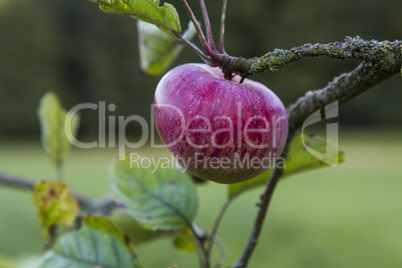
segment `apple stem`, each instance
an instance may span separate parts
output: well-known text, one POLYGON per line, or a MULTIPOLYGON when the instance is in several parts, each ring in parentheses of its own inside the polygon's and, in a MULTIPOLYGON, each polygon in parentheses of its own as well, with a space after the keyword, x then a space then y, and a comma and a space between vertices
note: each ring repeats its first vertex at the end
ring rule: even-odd
POLYGON ((223 0, 222 12, 221 17, 221 21, 220 38, 220 52, 224 54, 225 54, 224 40, 225 30, 226 11, 227 7, 227 0, 223 0))
POLYGON ((211 50, 216 51, 217 51, 215 45, 213 38, 212 30, 208 13, 206 5, 204 0, 200 0, 200 3, 203 16, 207 33, 208 43, 211 50))

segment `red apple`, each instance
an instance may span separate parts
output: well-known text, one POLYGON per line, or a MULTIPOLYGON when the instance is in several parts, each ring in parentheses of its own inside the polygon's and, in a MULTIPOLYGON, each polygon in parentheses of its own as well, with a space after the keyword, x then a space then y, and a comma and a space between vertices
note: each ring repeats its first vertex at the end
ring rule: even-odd
POLYGON ((274 162, 274 158, 279 156, 286 142, 288 131, 287 113, 280 99, 270 90, 260 83, 245 79, 241 84, 237 76, 231 81, 225 79, 220 68, 214 68, 204 64, 184 64, 172 69, 162 78, 157 87, 154 99, 154 114, 156 126, 162 140, 184 169, 197 177, 225 184, 240 182, 255 177, 270 167, 274 162))

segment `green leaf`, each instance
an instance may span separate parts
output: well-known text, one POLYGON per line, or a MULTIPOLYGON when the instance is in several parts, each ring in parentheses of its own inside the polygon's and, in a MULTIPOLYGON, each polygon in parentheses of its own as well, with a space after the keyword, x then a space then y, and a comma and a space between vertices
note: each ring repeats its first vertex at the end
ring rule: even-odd
POLYGON ((170 28, 177 33, 181 33, 181 26, 179 16, 174 6, 165 2, 163 6, 159 7, 159 0, 97 0, 99 1, 90 0, 99 4, 100 9, 106 12, 120 14, 129 15, 139 20, 147 22, 155 25, 164 31, 171 35, 174 35, 166 27, 170 28))
MULTIPOLYGON (((324 138, 316 136, 299 135, 292 140, 289 150, 282 178, 283 178, 298 172, 319 167, 324 167, 332 164, 336 164, 344 162, 344 153, 337 150, 337 146, 324 138), (314 156, 304 147, 306 146, 313 150, 320 152, 327 150, 323 158, 319 159, 314 156)), ((268 179, 272 171, 272 168, 250 180, 239 183, 228 185, 229 199, 247 190, 266 185, 268 179)))
POLYGON ((147 159, 148 168, 143 167, 137 163, 130 167, 129 159, 115 163, 111 171, 110 178, 111 191, 117 203, 123 204, 126 208, 128 213, 143 227, 150 230, 179 230, 187 226, 190 226, 196 214, 198 205, 198 199, 196 190, 192 181, 188 175, 174 168, 156 168, 155 164, 151 160, 147 159))
POLYGON ((55 224, 59 224, 63 226, 67 226, 73 223, 77 216, 79 208, 76 201, 70 192, 69 187, 63 183, 51 181, 43 181, 35 184, 32 194, 33 203, 38 214, 42 225, 47 228, 55 224))
MULTIPOLYGON (((148 75, 158 75, 166 71, 178 56, 184 46, 175 38, 161 30, 157 27, 151 24, 139 20, 137 26, 138 27, 139 39, 139 51, 141 66, 141 70, 148 75)), ((183 37, 188 40, 192 39, 196 32, 194 25, 190 22, 187 30, 184 32, 183 37)))
MULTIPOLYGON (((195 251, 196 249, 196 247, 194 243, 189 237, 189 236, 183 234, 179 234, 175 236, 173 243, 174 247, 179 250, 184 251, 195 251)), ((190 230, 188 231, 189 235, 191 233, 190 230)))
POLYGON ((88 216, 83 219, 83 225, 80 230, 75 232, 66 234, 59 238, 54 247, 43 256, 43 260, 39 268, 51 268, 58 267, 81 268, 106 267, 111 268, 137 268, 142 266, 138 262, 129 242, 121 232, 106 219, 94 216, 88 216))
POLYGON ((106 0, 104 1, 95 1, 93 2, 98 2, 100 9, 106 12, 111 13, 122 14, 127 15, 131 15, 132 13, 132 9, 130 4, 129 1, 115 0, 106 0))
POLYGON ((61 106, 58 98, 53 92, 48 92, 41 98, 38 113, 41 129, 41 136, 42 146, 54 165, 58 166, 62 165, 69 153, 71 146, 71 144, 66 135, 66 133, 72 133, 74 136, 77 131, 79 123, 79 116, 74 116, 71 121, 71 124, 65 126, 65 122, 67 113, 61 106))
POLYGON ((115 209, 112 214, 108 217, 113 224, 125 233, 135 245, 142 244, 140 243, 148 242, 154 239, 160 238, 170 234, 169 232, 159 231, 154 231, 148 230, 140 226, 136 220, 125 212, 124 210, 120 209, 115 209))
POLYGON ((179 15, 173 5, 168 3, 164 3, 164 4, 160 9, 164 18, 170 27, 174 30, 179 33, 181 32, 181 25, 179 15))

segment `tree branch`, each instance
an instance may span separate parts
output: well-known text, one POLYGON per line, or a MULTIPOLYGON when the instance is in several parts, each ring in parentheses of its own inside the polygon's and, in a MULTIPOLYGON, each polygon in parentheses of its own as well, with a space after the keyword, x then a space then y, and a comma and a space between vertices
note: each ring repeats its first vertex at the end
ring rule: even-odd
POLYGON ((390 65, 402 66, 402 41, 398 40, 393 42, 385 41, 380 42, 375 40, 366 41, 358 37, 352 38, 347 36, 344 42, 337 42, 326 44, 307 44, 299 47, 295 47, 289 50, 277 49, 262 56, 249 59, 228 57, 225 64, 232 65, 235 72, 243 77, 247 77, 252 75, 275 71, 303 58, 310 57, 326 56, 333 59, 342 60, 346 60, 355 59, 373 63, 377 63, 383 66, 383 70, 390 65))
POLYGON ((266 188, 264 192, 261 196, 261 203, 258 204, 259 208, 253 229, 252 230, 248 241, 246 247, 245 247, 241 256, 237 263, 232 267, 235 268, 246 267, 258 242, 258 239, 262 230, 263 225, 273 193, 278 182, 282 174, 283 170, 280 168, 275 168, 270 177, 266 188))
MULTIPOLYGON (((73 192, 72 194, 77 201, 81 209, 89 213, 95 213, 98 215, 107 215, 111 213, 114 209, 118 207, 114 200, 108 196, 103 197, 99 200, 95 200, 73 192)), ((12 188, 31 191, 34 187, 36 182, 40 181, 40 179, 34 178, 26 178, 19 176, 13 176, 5 174, 0 172, 0 186, 12 187, 12 188)), ((193 177, 194 183, 203 183, 206 181, 193 177)))
MULTIPOLYGON (((271 72, 303 57, 326 55, 332 58, 343 59, 347 59, 354 58, 364 60, 354 71, 343 74, 337 77, 325 87, 321 89, 307 93, 288 108, 289 133, 285 149, 281 156, 286 158, 289 145, 295 134, 302 125, 305 120, 314 112, 337 100, 340 105, 352 99, 372 87, 390 77, 398 73, 402 65, 402 42, 396 41, 392 43, 372 41, 366 42, 356 38, 347 38, 345 43, 336 43, 325 45, 308 45, 303 47, 295 48, 289 51, 277 50, 266 55, 265 59, 261 59, 260 65, 249 69, 249 73, 255 73, 262 72, 261 66, 265 66, 271 72)), ((271 175, 264 192, 261 197, 261 202, 254 225, 247 243, 240 258, 233 268, 243 268, 247 266, 257 244, 271 199, 278 181, 282 174, 281 168, 276 167, 271 175)))
MULTIPOLYGON (((85 210, 91 213, 95 213, 103 215, 109 214, 113 209, 117 207, 116 203, 112 199, 107 197, 97 202, 89 198, 83 196, 76 193, 73 193, 74 198, 76 199, 81 209, 85 210)), ((36 182, 41 180, 37 179, 20 177, 7 175, 3 173, 0 173, 0 186, 6 186, 19 189, 26 190, 33 190, 36 182)))
POLYGON ((299 128, 300 128, 306 118, 314 112, 335 101, 339 101, 340 105, 350 100, 374 86, 380 83, 386 79, 398 73, 402 63, 391 63, 385 66, 382 62, 376 63, 372 63, 362 62, 353 72, 345 73, 337 77, 325 87, 322 89, 311 92, 312 91, 307 92, 304 97, 299 98, 296 102, 288 108, 289 129, 289 133, 292 134, 299 128))
POLYGON ((35 184, 35 180, 34 179, 30 179, 12 176, 6 175, 7 174, 0 173, 0 185, 3 186, 7 186, 19 189, 29 190, 33 190, 35 184))

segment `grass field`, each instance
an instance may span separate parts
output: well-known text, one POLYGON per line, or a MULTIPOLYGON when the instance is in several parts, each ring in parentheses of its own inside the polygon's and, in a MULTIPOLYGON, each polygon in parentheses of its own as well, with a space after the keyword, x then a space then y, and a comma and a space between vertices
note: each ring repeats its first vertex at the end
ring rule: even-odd
MULTIPOLYGON (((346 162, 335 168, 324 168, 295 175, 281 182, 277 188, 261 239, 251 263, 249 267, 310 268, 345 268, 356 267, 375 268, 382 267, 393 268, 402 267, 402 130, 387 131, 368 130, 346 131, 340 133, 340 149, 345 151, 346 162)), ((0 188, 0 255, 12 257, 33 254, 41 254, 43 247, 40 230, 28 193, 8 188, 0 188)), ((89 196, 100 197, 107 191, 107 171, 109 163, 116 157, 116 151, 108 149, 82 150, 75 149, 65 166, 65 179, 75 191, 89 196)), ((261 190, 257 189, 242 196, 233 203, 222 223, 219 235, 226 243, 227 251, 227 265, 232 264, 240 254, 249 234, 256 212, 256 205, 261 190)), ((42 151, 38 143, 4 142, 0 144, 0 172, 38 178, 54 179, 55 171, 42 151)), ((176 263, 181 268, 197 267, 198 263, 195 253, 183 253, 171 248, 172 239, 164 238, 136 247, 138 255, 144 267, 156 268, 169 266, 176 263)), ((210 231, 214 219, 226 197, 226 186, 210 183, 199 187, 200 207, 196 222, 202 227, 210 231)), ((144 148, 140 153, 147 155, 166 154, 166 151, 155 151, 144 148)))

